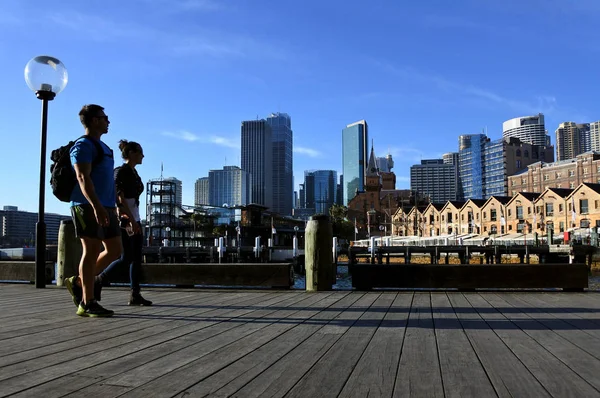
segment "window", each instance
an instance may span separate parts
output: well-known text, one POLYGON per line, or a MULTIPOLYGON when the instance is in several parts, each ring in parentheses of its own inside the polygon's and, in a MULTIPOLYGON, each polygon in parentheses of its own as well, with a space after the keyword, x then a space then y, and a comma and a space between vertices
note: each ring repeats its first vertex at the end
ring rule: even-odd
POLYGON ((527 214, 530 215, 531 213, 531 207, 528 206, 527 209, 527 214))
POLYGON ((556 172, 555 174, 556 178, 560 178, 562 175, 562 173, 560 172, 556 172))
POLYGON ((580 211, 582 214, 586 214, 589 213, 588 203, 588 199, 581 199, 579 202, 580 211))
POLYGON ((517 206, 516 209, 517 219, 522 220, 523 220, 523 207, 521 206, 517 206))
POLYGON ((524 156, 525 158, 529 158, 529 154, 528 150, 524 150, 524 156))
POLYGON ((590 226, 590 221, 588 219, 584 219, 580 221, 580 228, 589 228, 590 226))
POLYGON ((594 203, 595 207, 593 208, 598 209, 599 205, 599 201, 597 200, 595 200, 594 203))
POLYGON ((496 209, 491 209, 490 213, 490 217, 491 221, 497 221, 497 214, 496 209))
POLYGON ((464 214, 462 214, 461 217, 461 221, 464 221, 464 214))
POLYGON ((563 204, 559 204, 559 212, 562 213, 563 211, 563 204))
POLYGON ((588 174, 588 168, 584 168, 583 171, 583 173, 584 175, 588 174))
POLYGON ((572 182, 570 184, 570 189, 574 189, 575 188, 575 184, 576 183, 572 182))
POLYGON ((549 180, 549 176, 550 175, 546 174, 544 176, 544 181, 545 181, 549 180))
POLYGON ((508 209, 508 216, 511 217, 511 209, 508 209))
POLYGON ((522 166, 521 165, 521 160, 516 160, 516 166, 517 170, 520 170, 522 166))
POLYGON ((559 232, 564 232, 564 222, 561 221, 559 224, 559 232))
POLYGON ((511 182, 511 186, 515 186, 516 184, 516 183, 515 179, 512 179, 511 182))
POLYGON ((569 176, 571 177, 575 176, 575 171, 573 170, 569 170, 569 176))
POLYGON ((553 203, 546 203, 546 208, 545 210, 546 216, 553 216, 553 203))
POLYGON ((536 183, 537 183, 538 180, 537 177, 533 177, 533 182, 536 183))
POLYGON ((520 157, 521 156, 521 152, 520 149, 517 149, 516 152, 516 156, 520 157))

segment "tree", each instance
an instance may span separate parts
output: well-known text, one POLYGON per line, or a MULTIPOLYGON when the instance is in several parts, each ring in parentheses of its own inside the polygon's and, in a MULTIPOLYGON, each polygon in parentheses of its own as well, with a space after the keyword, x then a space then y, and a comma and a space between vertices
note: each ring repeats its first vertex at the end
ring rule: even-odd
POLYGON ((335 204, 329 210, 329 214, 331 219, 332 225, 333 235, 341 239, 344 239, 348 241, 354 240, 354 224, 347 219, 348 207, 335 204))

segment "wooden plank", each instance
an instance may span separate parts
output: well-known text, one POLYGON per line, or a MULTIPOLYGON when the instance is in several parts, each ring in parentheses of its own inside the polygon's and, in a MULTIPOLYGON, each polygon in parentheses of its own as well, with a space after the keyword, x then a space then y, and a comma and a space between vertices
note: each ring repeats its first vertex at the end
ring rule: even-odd
POLYGON ((211 310, 202 308, 202 304, 217 302, 224 304, 246 301, 250 295, 241 294, 231 295, 225 299, 218 297, 209 300, 202 296, 195 301, 190 300, 190 304, 200 303, 201 305, 189 308, 151 307, 135 307, 127 314, 127 318, 123 318, 99 330, 93 334, 71 335, 70 329, 56 331, 58 333, 70 335, 71 339, 60 342, 54 342, 35 349, 24 349, 11 355, 6 355, 0 358, 0 367, 3 371, 0 380, 25 372, 48 366, 57 361, 64 360, 70 356, 63 353, 75 346, 82 346, 87 348, 79 350, 79 354, 96 352, 105 348, 92 344, 101 341, 108 343, 113 339, 123 338, 127 340, 131 338, 130 333, 139 333, 147 329, 151 332, 156 332, 152 328, 159 324, 157 320, 166 315, 169 319, 178 320, 191 314, 196 316, 211 310), (6 365, 21 364, 7 369, 6 365), (141 320, 134 323, 130 322, 133 318, 141 320), (53 354, 61 354, 57 356, 49 357, 53 354))
POLYGON ((484 368, 495 390, 496 394, 500 397, 550 397, 548 393, 539 382, 479 315, 476 309, 472 307, 463 294, 459 293, 448 293, 448 297, 456 315, 476 354, 484 368))
POLYGON ((469 295, 465 296, 470 303, 491 328, 513 353, 529 370, 549 393, 554 397, 586 397, 597 396, 598 391, 580 377, 523 331, 501 313, 502 308, 496 308, 484 298, 488 295, 469 295))
POLYGON ((580 306, 575 302, 570 302, 567 307, 563 301, 555 300, 549 300, 550 295, 546 293, 519 294, 518 298, 523 302, 523 305, 538 308, 553 318, 562 320, 572 326, 579 329, 592 336, 600 338, 600 312, 592 308, 587 308, 580 306))
MULTIPOLYGON (((331 308, 321 312, 311 319, 314 324, 322 326, 319 330, 297 346, 290 352, 232 395, 234 397, 265 397, 284 396, 314 365, 335 343, 373 303, 380 294, 362 294, 353 293, 331 306, 331 308)), ((301 328, 311 327, 311 324, 301 324, 301 328)))
MULTIPOLYGON (((278 322, 293 315, 306 316, 303 314, 317 313, 318 309, 311 311, 311 307, 318 307, 322 297, 331 294, 326 293, 319 295, 298 296, 295 301, 289 301, 275 307, 257 311, 254 318, 246 318, 248 322, 229 331, 200 342, 190 340, 187 345, 177 352, 171 352, 144 365, 118 375, 105 381, 110 384, 129 387, 131 391, 126 394, 131 397, 152 395, 157 396, 171 396, 179 393, 185 389, 192 386, 198 381, 208 376, 272 340, 281 333, 294 327, 297 322, 294 318, 289 322, 278 322)), ((80 392, 85 395, 85 389, 80 392)))
MULTIPOLYGON (((57 334, 61 334, 61 329, 74 325, 81 324, 81 319, 75 315, 75 308, 71 301, 60 305, 58 309, 54 310, 49 309, 47 313, 33 314, 29 314, 24 318, 22 314, 20 319, 15 320, 0 328, 0 340, 11 338, 17 336, 25 336, 45 331, 54 330, 57 334), (67 309, 72 309, 72 311, 66 310, 67 309)), ((121 305, 116 306, 114 300, 103 300, 103 304, 108 308, 116 308, 118 316, 132 312, 135 313, 139 311, 151 311, 146 307, 124 307, 121 300, 121 305)), ((161 296, 160 302, 154 308, 161 308, 173 301, 185 299, 188 297, 194 297, 192 293, 180 293, 172 292, 161 296)), ((211 293, 203 293, 200 295, 206 297, 211 293)), ((62 296, 60 301, 62 302, 62 296)))
MULTIPOLYGON (((51 366, 46 366, 36 371, 25 373, 0 382, 0 392, 8 394, 29 388, 34 395, 46 390, 53 391, 45 383, 51 382, 53 387, 60 377, 76 373, 81 376, 81 382, 86 385, 99 380, 103 375, 96 371, 91 375, 86 373, 86 369, 93 366, 123 358, 123 363, 127 364, 137 354, 146 348, 163 347, 174 340, 189 346, 189 341, 186 336, 196 333, 211 336, 221 331, 223 326, 227 329, 237 325, 227 322, 232 319, 222 315, 232 315, 239 316, 253 311, 252 305, 266 303, 275 304, 285 299, 286 294, 250 294, 251 298, 246 297, 242 302, 240 307, 211 309, 207 312, 205 307, 195 308, 181 308, 187 311, 205 312, 199 319, 193 315, 181 318, 167 317, 167 321, 158 317, 156 327, 113 340, 108 343, 100 341, 96 345, 79 347, 75 350, 64 351, 56 355, 55 364, 51 366), (83 364, 78 359, 84 355, 87 363, 83 364), (39 391, 31 387, 40 386, 39 391)), ((123 372, 122 365, 117 372, 123 372)), ((129 325, 135 327, 133 320, 129 325)), ((75 388, 69 385, 64 388, 75 388)))
POLYGON ((430 301, 430 292, 416 292, 413 301, 403 344, 396 381, 394 388, 394 397, 443 397, 444 393, 438 354, 430 301))
POLYGON ((558 330, 568 325, 561 321, 544 319, 544 315, 535 312, 518 306, 519 302, 509 295, 488 294, 485 299, 495 306, 499 307, 500 312, 547 351, 553 355, 571 370, 596 389, 600 396, 600 362, 598 358, 599 350, 594 357, 588 350, 598 350, 599 346, 594 338, 576 330, 558 330), (587 350, 577 345, 587 346, 587 350), (548 328, 546 324, 551 324, 552 328, 548 328), (570 342, 574 339, 578 344, 570 342))
POLYGON ((400 359, 407 324, 413 298, 413 293, 398 293, 395 299, 375 333, 365 352, 350 375, 339 397, 388 397, 392 396, 400 359))
POLYGON ((248 383, 274 363, 285 356, 298 345, 307 339, 324 325, 320 323, 311 323, 311 315, 327 309, 348 295, 348 292, 336 292, 328 296, 318 292, 318 296, 324 296, 317 304, 313 311, 305 312, 293 318, 300 323, 251 353, 231 363, 190 388, 181 393, 181 395, 198 396, 224 397, 230 395, 248 383))
MULTIPOLYGON (((292 398, 296 397, 315 396, 322 397, 337 397, 342 390, 352 372, 372 338, 395 298, 395 294, 387 294, 383 293, 360 317, 352 326, 303 377, 285 396, 292 398)), ((393 379, 387 379, 390 384, 386 386, 391 390, 393 386, 393 379)), ((367 379, 363 382, 372 385, 376 381, 367 379)))
POLYGON ((367 290, 374 287, 401 288, 582 288, 588 288, 588 270, 586 264, 487 264, 483 265, 469 264, 456 265, 452 264, 397 264, 389 265, 367 264, 349 265, 349 271, 352 275, 352 285, 360 290, 367 290))
POLYGON ((431 293, 431 302, 433 319, 445 397, 490 397, 497 395, 479 359, 463 329, 445 293, 431 293))

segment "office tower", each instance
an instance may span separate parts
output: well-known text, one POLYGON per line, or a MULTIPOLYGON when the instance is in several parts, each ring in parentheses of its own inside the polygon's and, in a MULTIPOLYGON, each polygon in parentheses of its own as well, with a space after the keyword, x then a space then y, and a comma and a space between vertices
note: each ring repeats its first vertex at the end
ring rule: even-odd
POLYGON ((336 203, 337 187, 337 172, 332 170, 313 170, 311 171, 305 171, 305 185, 307 193, 307 208, 314 208, 316 213, 329 214, 329 208, 336 203))
POLYGON ((174 177, 169 177, 167 178, 163 178, 162 181, 164 181, 166 186, 173 186, 174 188, 173 196, 175 205, 180 206, 182 205, 182 181, 174 177))
POLYGON ((583 153, 591 149, 591 137, 590 124, 578 124, 574 122, 565 122, 560 124, 556 131, 556 154, 557 160, 566 160, 574 158, 578 155, 583 153))
POLYGON ((299 202, 297 208, 306 208, 306 202, 305 185, 303 184, 299 184, 299 202))
POLYGON ((544 119, 544 115, 541 113, 535 116, 528 116, 511 119, 503 123, 503 138, 506 139, 512 137, 518 138, 521 142, 541 146, 546 145, 546 132, 544 119))
POLYGON ((451 164, 457 166, 458 166, 459 160, 459 153, 457 152, 447 152, 449 153, 444 153, 442 156, 443 163, 446 164, 451 164))
POLYGON ((273 161, 272 170, 272 211, 285 215, 291 215, 293 204, 293 133, 291 127, 291 117, 287 114, 278 112, 270 115, 266 120, 272 131, 272 157, 273 161))
POLYGON ((550 162, 554 161, 553 147, 540 146, 524 143, 515 137, 493 141, 484 135, 479 134, 459 136, 459 200, 478 199, 486 199, 494 195, 506 196, 508 192, 508 177, 526 168, 530 164, 538 162, 550 162))
POLYGON ((344 176, 343 198, 344 196, 343 204, 348 206, 348 203, 355 195, 357 191, 363 191, 365 182, 366 172, 366 168, 368 160, 368 126, 366 120, 362 120, 349 125, 342 130, 342 157, 343 165, 342 173, 344 176))
POLYGON ((211 206, 238 206, 247 205, 251 194, 250 189, 250 174, 237 166, 226 166, 221 170, 209 170, 209 202, 211 206))
POLYGON ((598 121, 590 123, 590 150, 600 152, 600 121, 598 121))
POLYGON ((386 155, 388 156, 382 157, 378 157, 376 158, 377 168, 378 166, 380 172, 388 173, 392 171, 392 169, 394 166, 394 162, 391 154, 386 155))
MULTIPOLYGON (((38 218, 38 213, 30 212, 19 210, 17 206, 4 206, 0 213, 0 241, 10 247, 34 246, 36 235, 36 225, 38 218)), ((47 244, 57 244, 60 224, 62 220, 70 220, 71 216, 49 213, 44 214, 46 226, 47 244)))
POLYGON ((410 171, 410 187, 411 191, 416 191, 429 197, 432 203, 443 203, 447 201, 453 201, 457 200, 457 180, 456 165, 444 163, 444 159, 431 159, 429 160, 422 160, 421 164, 411 166, 410 171))
POLYGON ((203 177, 196 180, 195 187, 195 194, 194 205, 197 207, 204 205, 209 205, 209 177, 203 177))
POLYGON ((580 147, 581 153, 585 153, 586 152, 591 151, 591 127, 590 123, 582 123, 584 124, 579 124, 577 125, 579 129, 580 133, 580 147))
POLYGON ((272 153, 273 149, 271 127, 265 120, 255 120, 253 121, 243 121, 241 125, 241 166, 242 170, 249 172, 251 180, 251 198, 250 203, 260 204, 271 209, 272 205, 273 166, 272 153))
POLYGON ((463 135, 459 136, 459 155, 458 174, 460 183, 458 195, 460 200, 479 199, 483 199, 483 154, 486 142, 489 142, 489 138, 483 134, 474 134, 472 135, 463 135))
POLYGON ((336 204, 342 206, 343 204, 343 178, 343 174, 340 174, 339 178, 339 182, 337 185, 336 200, 336 204))

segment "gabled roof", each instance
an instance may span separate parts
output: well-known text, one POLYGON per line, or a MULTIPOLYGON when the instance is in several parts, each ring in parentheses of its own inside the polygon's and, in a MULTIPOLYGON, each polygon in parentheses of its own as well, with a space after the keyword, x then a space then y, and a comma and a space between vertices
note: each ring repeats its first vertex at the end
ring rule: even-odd
POLYGON ((465 207, 470 202, 474 204, 476 206, 480 208, 488 201, 481 199, 470 199, 465 202, 465 203, 461 208, 461 209, 465 207))
POLYGON ((522 195, 524 197, 530 201, 532 202, 536 200, 541 194, 542 193, 530 192, 519 192, 518 194, 522 195))
POLYGON ((438 212, 442 210, 445 205, 445 203, 432 203, 431 205, 435 207, 435 208, 438 212))
POLYGON ((584 185, 588 187, 597 193, 600 193, 600 184, 594 183, 582 183, 582 185, 584 185))
POLYGON ((447 201, 441 210, 443 210, 449 206, 450 205, 454 206, 455 208, 459 209, 467 202, 465 201, 447 201))
POLYGON ((553 192, 563 198, 567 198, 574 190, 575 189, 559 188, 555 188, 549 187, 548 190, 553 192))

